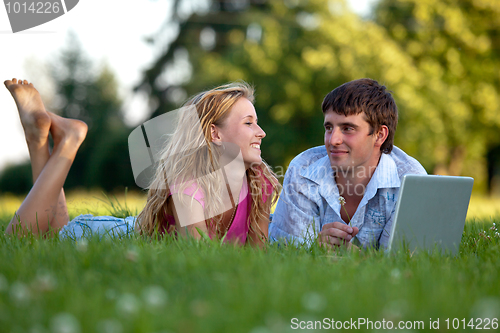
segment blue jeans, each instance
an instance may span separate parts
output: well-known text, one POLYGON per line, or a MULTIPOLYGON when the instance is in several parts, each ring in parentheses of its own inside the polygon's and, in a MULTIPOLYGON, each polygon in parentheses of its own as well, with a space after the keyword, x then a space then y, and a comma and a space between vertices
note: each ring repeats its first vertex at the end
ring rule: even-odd
POLYGON ((60 238, 70 238, 76 240, 85 237, 91 237, 95 235, 101 236, 122 237, 130 235, 134 232, 136 217, 132 216, 125 218, 119 218, 111 216, 94 216, 91 214, 84 214, 76 217, 60 230, 59 235, 60 238))

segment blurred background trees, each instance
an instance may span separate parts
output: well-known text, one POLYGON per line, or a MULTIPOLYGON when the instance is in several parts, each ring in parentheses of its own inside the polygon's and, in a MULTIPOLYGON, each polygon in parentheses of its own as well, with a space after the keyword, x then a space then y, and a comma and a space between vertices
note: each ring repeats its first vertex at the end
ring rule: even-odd
POLYGON ((474 176, 478 182, 489 184, 491 188, 498 187, 500 131, 500 97, 499 93, 500 81, 500 2, 488 0, 469 0, 455 1, 451 0, 429 1, 407 0, 380 0, 375 12, 375 21, 386 29, 389 35, 411 59, 420 74, 420 96, 424 103, 417 111, 422 115, 422 121, 410 125, 415 129, 415 133, 404 139, 408 141, 414 138, 416 154, 433 172, 457 175, 465 174, 474 176))
POLYGON ((343 0, 229 1, 225 0, 199 1, 177 0, 173 21, 179 21, 179 34, 146 73, 139 88, 148 91, 155 106, 152 116, 174 109, 188 96, 205 89, 234 80, 246 80, 256 87, 256 107, 262 126, 268 135, 263 145, 263 156, 273 166, 286 166, 295 155, 308 148, 323 143, 321 101, 327 93, 344 82, 363 77, 376 79, 393 91, 400 110, 400 121, 396 135, 396 144, 420 161, 430 173, 473 176, 482 190, 494 185, 499 174, 498 153, 500 142, 499 83, 500 2, 487 0, 440 0, 436 1, 408 0, 382 0, 377 3, 370 19, 363 19, 351 12, 343 0), (177 79, 173 68, 189 68, 181 79, 177 79))
MULTIPOLYGON (((177 108, 191 95, 230 81, 245 80, 256 87, 256 107, 260 123, 267 134, 262 146, 263 156, 278 173, 284 170, 292 158, 305 149, 323 144, 321 101, 327 93, 344 82, 363 77, 374 78, 392 90, 400 111, 400 120, 395 140, 397 145, 420 161, 429 173, 473 176, 478 190, 500 190, 500 1, 493 0, 379 0, 368 18, 362 18, 351 12, 344 0, 174 0, 173 16, 167 18, 163 30, 147 40, 158 52, 157 58, 144 73, 142 80, 135 89, 149 94, 152 118, 177 108), (178 31, 172 42, 164 37, 173 31, 178 31)), ((89 124, 89 135, 77 158, 67 185, 101 186, 107 189, 134 184, 125 140, 130 131, 123 122, 113 74, 104 68, 97 76, 80 48, 76 44, 63 51, 54 76, 57 82, 58 108, 65 115, 82 119, 89 124)), ((4 177, 0 181, 1 188, 8 177, 4 177)))
POLYGON ((350 11, 343 1, 256 1, 212 1, 210 6, 192 14, 182 23, 178 37, 167 50, 145 74, 144 80, 138 89, 148 90, 157 107, 153 116, 174 108, 184 101, 185 97, 204 89, 235 80, 245 80, 256 86, 256 107, 262 127, 268 133, 263 145, 263 156, 273 166, 286 166, 295 155, 306 149, 323 143, 323 117, 320 106, 325 95, 335 87, 349 80, 364 77, 373 77, 393 89, 402 84, 413 92, 417 73, 410 59, 384 31, 372 21, 364 21, 350 11), (181 57, 191 66, 190 79, 177 82, 168 79, 172 69, 181 57))
POLYGON ((56 88, 56 98, 53 106, 57 113, 64 117, 80 119, 87 123, 89 129, 85 140, 80 148, 65 184, 66 187, 102 188, 107 191, 126 186, 134 185, 128 153, 127 139, 131 129, 124 124, 121 108, 122 103, 117 93, 118 85, 113 74, 106 65, 99 69, 88 59, 76 36, 70 36, 68 45, 61 53, 57 62, 51 65, 56 88))
MULTIPOLYGON (((121 103, 117 91, 117 83, 113 74, 105 65, 98 69, 86 55, 76 36, 72 34, 68 36, 68 44, 60 53, 59 57, 49 65, 55 89, 55 94, 51 104, 46 105, 47 109, 64 117, 80 119, 86 122, 89 128, 87 136, 76 157, 65 184, 65 188, 100 188, 106 191, 111 191, 115 189, 122 189, 126 186, 134 186, 134 180, 132 174, 128 153, 127 139, 131 129, 125 125, 121 111, 121 103)), ((27 193, 32 185, 30 162, 19 165, 15 165, 5 168, 0 179, 0 189, 4 192, 9 192, 19 194, 27 193)))

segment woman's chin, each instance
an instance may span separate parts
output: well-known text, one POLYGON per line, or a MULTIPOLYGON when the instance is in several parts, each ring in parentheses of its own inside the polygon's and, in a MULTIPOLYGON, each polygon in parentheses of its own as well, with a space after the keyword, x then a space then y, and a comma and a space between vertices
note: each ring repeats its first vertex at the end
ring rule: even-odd
POLYGON ((258 166, 262 164, 262 159, 254 159, 250 161, 245 161, 245 165, 246 169, 248 169, 252 167, 253 165, 253 167, 258 166))

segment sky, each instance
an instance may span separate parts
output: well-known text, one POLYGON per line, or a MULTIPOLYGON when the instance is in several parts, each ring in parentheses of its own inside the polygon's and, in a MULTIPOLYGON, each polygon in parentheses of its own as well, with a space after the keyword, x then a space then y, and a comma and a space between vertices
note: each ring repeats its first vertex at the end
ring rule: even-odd
MULTIPOLYGON (((80 0, 76 7, 59 18, 28 30, 13 34, 9 23, 6 7, 0 5, 0 81, 15 78, 26 79, 34 84, 43 96, 50 96, 53 92, 44 64, 54 60, 66 41, 69 31, 76 33, 88 57, 97 65, 107 64, 113 71, 119 84, 119 91, 124 104, 125 118, 129 125, 137 125, 144 120, 148 111, 146 96, 132 93, 132 88, 140 81, 141 73, 155 58, 158 51, 145 43, 143 39, 159 31, 170 13, 170 0, 80 0)), ((0 85, 0 170, 9 164, 17 163, 28 158, 28 152, 15 104, 7 89, 0 85)), ((377 0, 349 0, 351 8, 361 15, 368 14, 369 4, 377 0)))

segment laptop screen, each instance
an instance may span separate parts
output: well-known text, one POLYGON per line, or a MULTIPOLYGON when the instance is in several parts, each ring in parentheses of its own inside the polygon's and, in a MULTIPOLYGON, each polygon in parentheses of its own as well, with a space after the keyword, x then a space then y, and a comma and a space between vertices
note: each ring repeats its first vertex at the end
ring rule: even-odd
POLYGON ((473 184, 473 178, 465 177, 426 175, 405 175, 403 179, 397 203, 387 251, 393 251, 403 249, 412 252, 418 249, 425 249, 429 251, 436 249, 453 254, 457 254, 461 240, 473 184))

